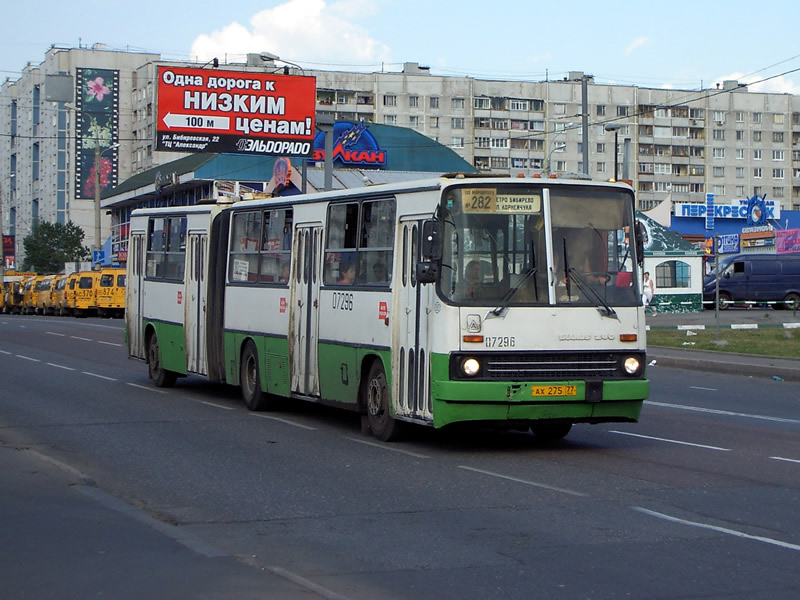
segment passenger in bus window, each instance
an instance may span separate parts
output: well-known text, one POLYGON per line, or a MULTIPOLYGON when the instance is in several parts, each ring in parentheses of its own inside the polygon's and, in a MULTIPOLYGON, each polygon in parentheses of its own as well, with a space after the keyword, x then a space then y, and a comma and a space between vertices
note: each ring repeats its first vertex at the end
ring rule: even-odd
POLYGON ((376 283, 384 283, 388 282, 388 279, 386 267, 383 262, 376 262, 373 266, 373 281, 376 283))
POLYGON ((480 295, 481 279, 481 264, 479 260, 471 260, 465 268, 463 292, 463 297, 467 299, 475 299, 480 295))
POLYGON ((290 263, 288 260, 283 262, 282 261, 280 275, 278 281, 281 282, 286 282, 289 280, 290 268, 290 263))
POLYGON ((349 261, 345 262, 340 262, 340 275, 337 281, 338 284, 342 284, 351 285, 354 283, 356 271, 355 264, 353 261, 349 261))

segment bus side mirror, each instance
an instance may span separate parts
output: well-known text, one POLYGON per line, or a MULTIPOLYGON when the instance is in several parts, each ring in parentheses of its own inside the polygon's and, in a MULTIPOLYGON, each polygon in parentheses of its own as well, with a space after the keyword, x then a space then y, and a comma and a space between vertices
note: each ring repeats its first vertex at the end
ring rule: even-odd
POLYGON ((439 272, 440 272, 438 263, 430 262, 419 262, 416 267, 416 278, 418 282, 423 284, 434 283, 439 280, 439 272))
POLYGON ((422 229, 421 251, 423 259, 427 261, 438 261, 442 259, 443 241, 443 225, 442 221, 436 220, 427 220, 423 222, 422 229))
POLYGON ((644 262, 644 241, 646 232, 643 226, 640 221, 636 220, 635 223, 635 236, 637 256, 637 261, 640 267, 644 262))

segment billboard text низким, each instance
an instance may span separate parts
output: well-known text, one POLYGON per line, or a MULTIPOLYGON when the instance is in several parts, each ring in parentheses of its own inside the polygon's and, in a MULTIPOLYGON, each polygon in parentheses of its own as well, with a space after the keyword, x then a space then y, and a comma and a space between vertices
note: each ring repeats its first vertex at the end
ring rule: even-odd
POLYGON ((314 77, 282 75, 270 73, 175 68, 159 66, 156 150, 183 152, 226 152, 305 157, 313 153, 316 83, 314 77))

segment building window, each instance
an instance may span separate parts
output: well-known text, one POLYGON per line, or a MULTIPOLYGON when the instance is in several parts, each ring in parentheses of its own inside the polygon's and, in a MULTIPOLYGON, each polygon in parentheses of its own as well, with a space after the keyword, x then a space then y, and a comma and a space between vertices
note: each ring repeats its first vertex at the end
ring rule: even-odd
POLYGON ((491 138, 491 148, 502 149, 508 148, 509 144, 507 143, 509 142, 508 138, 491 138))
POLYGON ((785 115, 782 113, 775 113, 777 114, 773 114, 773 124, 777 125, 781 125, 784 124, 785 120, 785 115))
POLYGON ((737 185, 736 188, 736 196, 738 197, 742 197, 746 194, 744 185, 737 185))
POLYGON ((736 141, 743 141, 744 139, 744 133, 746 133, 742 130, 736 130, 735 134, 736 138, 736 141))
POLYGON ((724 158, 725 156, 725 148, 719 148, 715 147, 713 150, 713 158, 724 158))
POLYGON ((723 124, 725 121, 725 115, 724 111, 713 111, 713 120, 718 124, 723 124))
POLYGON ((451 120, 451 128, 456 129, 464 129, 465 123, 465 121, 463 117, 452 117, 451 120))
POLYGON ((395 95, 384 95, 383 101, 383 105, 386 106, 397 106, 397 96, 395 95))
POLYGON ((397 121, 397 116, 395 115, 384 115, 384 124, 389 125, 396 125, 397 121))
POLYGON ((438 109, 440 105, 440 98, 435 96, 433 96, 429 98, 429 105, 431 109, 438 109))
POLYGON ((534 120, 536 121, 529 121, 528 126, 529 130, 534 131, 541 131, 541 132, 545 131, 545 121, 534 120))
POLYGON ((475 144, 476 148, 490 148, 491 138, 487 137, 475 137, 475 144))
POLYGON ((412 108, 418 108, 419 106, 419 96, 413 95, 409 97, 409 107, 412 108))
POLYGON ((776 168, 772 169, 772 175, 773 179, 784 179, 785 174, 785 170, 782 168, 776 168))
POLYGON ((465 109, 465 99, 462 97, 456 97, 451 99, 451 106, 452 108, 457 110, 461 110, 465 109))
POLYGON ((630 108, 629 106, 617 106, 617 108, 616 112, 618 117, 625 117, 629 116, 630 108))
POLYGON ((775 161, 784 161, 785 157, 785 154, 783 150, 773 150, 772 153, 772 160, 775 161))
POLYGON ((596 115, 599 116, 605 116, 606 112, 606 106, 604 105, 597 105, 596 108, 596 115))
POLYGON ((415 115, 413 115, 409 117, 409 123, 410 127, 414 128, 418 128, 420 124, 419 120, 419 116, 415 115))
POLYGON ((752 116, 753 120, 753 123, 758 124, 762 123, 762 113, 760 112, 753 112, 752 116))
POLYGON ((773 132, 772 135, 772 141, 776 143, 783 143, 784 141, 784 133, 782 132, 773 132))
POLYGON ((738 178, 744 178, 745 174, 745 170, 744 167, 736 167, 735 172, 735 177, 738 178))
POLYGON ((745 119, 745 113, 742 111, 737 111, 735 114, 735 121, 738 123, 743 123, 745 119))
POLYGON ((691 270, 689 264, 683 261, 675 260, 662 263, 656 266, 655 273, 657 288, 687 288, 691 287, 691 270))
POLYGON ((566 114, 566 105, 562 103, 555 103, 553 106, 553 114, 558 115, 562 115, 566 114))
POLYGON ((737 148, 735 151, 735 158, 738 160, 743 160, 745 157, 745 150, 741 148, 737 148))
POLYGON ((453 137, 451 140, 451 147, 454 148, 464 148, 464 137, 453 137))
POLYGON ((754 131, 752 132, 753 142, 761 142, 762 140, 762 132, 760 131, 754 131))
POLYGON ((713 176, 716 177, 724 177, 724 172, 725 168, 722 166, 714 166, 713 169, 713 176))
POLYGON ((758 167, 753 169, 753 177, 756 178, 762 178, 762 168, 758 167))
POLYGON ((597 165, 597 169, 596 169, 598 173, 605 173, 606 165, 605 167, 605 162, 597 162, 596 165, 597 165))
MULTIPOLYGON (((486 97, 476 97, 473 101, 474 109, 484 109, 488 110, 491 106, 490 99, 486 97)), ((476 166, 477 168, 477 163, 476 166)))
POLYGON ((712 187, 713 193, 717 196, 724 196, 725 194, 725 186, 723 185, 713 185, 712 187))
POLYGON ((605 143, 597 143, 596 146, 596 152, 600 154, 605 152, 605 143))
POLYGON ((753 153, 753 159, 756 160, 762 160, 762 150, 758 149, 755 149, 753 153))
POLYGON ((523 100, 511 99, 509 107, 511 111, 529 111, 529 103, 527 100, 523 100))
POLYGON ((523 158, 512 158, 512 168, 523 169, 527 167, 527 159, 523 158))
POLYGON ((773 198, 784 198, 785 196, 785 188, 783 187, 773 187, 772 190, 772 194, 773 198))
POLYGON ((705 193, 705 188, 703 183, 690 183, 690 193, 705 193))
POLYGON ((487 117, 474 117, 474 128, 490 128, 491 124, 491 120, 487 117))
POLYGON ((508 168, 508 157, 491 157, 491 164, 492 168, 503 169, 508 168))
POLYGON ((439 127, 439 117, 429 117, 429 127, 435 129, 439 127))
POLYGON ((712 133, 712 136, 713 140, 722 141, 725 139, 725 131, 721 129, 714 129, 712 133))

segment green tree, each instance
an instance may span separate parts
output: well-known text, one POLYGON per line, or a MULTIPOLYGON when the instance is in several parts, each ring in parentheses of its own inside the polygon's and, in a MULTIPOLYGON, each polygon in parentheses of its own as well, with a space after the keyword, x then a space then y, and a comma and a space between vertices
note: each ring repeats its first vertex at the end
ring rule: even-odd
POLYGON ((22 240, 25 253, 23 270, 46 274, 57 273, 63 270, 65 262, 73 262, 87 259, 91 256, 89 248, 82 244, 85 235, 82 229, 70 221, 68 224, 40 222, 34 226, 32 233, 22 240))

